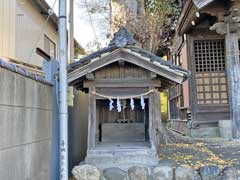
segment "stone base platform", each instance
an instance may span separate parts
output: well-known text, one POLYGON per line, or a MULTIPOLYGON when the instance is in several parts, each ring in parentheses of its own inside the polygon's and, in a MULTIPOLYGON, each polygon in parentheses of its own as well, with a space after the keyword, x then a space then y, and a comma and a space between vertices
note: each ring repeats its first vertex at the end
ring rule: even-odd
POLYGON ((145 166, 149 167, 156 166, 158 163, 158 158, 157 154, 155 150, 147 147, 143 148, 138 147, 140 148, 114 148, 98 149, 90 150, 87 152, 87 156, 84 163, 96 166, 97 167, 102 170, 108 168, 113 167, 117 167, 123 170, 127 170, 129 167, 136 166, 145 166))

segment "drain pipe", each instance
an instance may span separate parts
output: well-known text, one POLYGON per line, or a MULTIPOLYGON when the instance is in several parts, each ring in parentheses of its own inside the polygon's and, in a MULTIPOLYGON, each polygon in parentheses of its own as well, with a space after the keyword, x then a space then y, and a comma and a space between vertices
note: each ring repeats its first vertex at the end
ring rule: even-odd
POLYGON ((67 95, 67 28, 66 7, 66 0, 59 0, 59 53, 59 58, 60 62, 59 63, 59 104, 60 136, 60 143, 59 141, 60 149, 60 180, 68 180, 68 116, 67 95))

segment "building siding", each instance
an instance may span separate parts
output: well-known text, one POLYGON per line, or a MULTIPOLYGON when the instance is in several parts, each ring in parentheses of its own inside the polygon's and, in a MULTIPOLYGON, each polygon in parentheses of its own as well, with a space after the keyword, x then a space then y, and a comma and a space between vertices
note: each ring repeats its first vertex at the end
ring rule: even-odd
POLYGON ((9 57, 14 58, 15 56, 15 20, 16 4, 16 0, 0 0, 0 43, 0 56, 5 57, 9 57))
POLYGON ((23 1, 18 0, 17 7, 17 15, 16 13, 17 18, 16 35, 17 39, 16 44, 16 58, 22 61, 32 64, 40 66, 42 65, 42 60, 43 60, 40 56, 35 53, 35 48, 38 47, 42 49, 44 49, 44 35, 47 35, 56 45, 57 47, 58 37, 58 31, 57 33, 56 28, 50 21, 44 29, 43 33, 41 34, 45 21, 47 17, 40 14, 40 13, 33 4, 30 3, 25 0, 24 3, 20 3, 23 1))
POLYGON ((44 35, 47 35, 56 45, 56 49, 57 51, 58 37, 58 33, 55 26, 50 22, 47 25, 42 34, 41 33, 42 28, 47 17, 42 15, 40 11, 29 1, 25 0, 0 0, 0 57, 12 58, 22 62, 29 63, 34 65, 41 66, 42 64, 43 58, 36 54, 35 48, 38 47, 44 50, 44 35), (39 41, 36 45, 36 43, 39 38, 39 41))

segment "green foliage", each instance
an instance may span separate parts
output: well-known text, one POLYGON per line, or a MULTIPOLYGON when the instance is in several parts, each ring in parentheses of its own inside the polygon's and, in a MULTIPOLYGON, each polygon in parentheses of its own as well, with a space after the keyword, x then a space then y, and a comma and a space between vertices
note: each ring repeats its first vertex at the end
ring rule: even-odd
POLYGON ((175 12, 176 11, 175 0, 145 0, 145 9, 147 13, 149 13, 155 17, 158 21, 160 26, 164 25, 171 15, 173 15, 175 12))

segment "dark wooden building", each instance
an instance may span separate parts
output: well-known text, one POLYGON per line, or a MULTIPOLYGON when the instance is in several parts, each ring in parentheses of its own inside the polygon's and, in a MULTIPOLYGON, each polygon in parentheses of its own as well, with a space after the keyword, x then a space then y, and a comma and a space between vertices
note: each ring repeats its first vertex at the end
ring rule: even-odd
POLYGON ((106 168, 106 166, 123 166, 124 169, 133 164, 154 165, 158 163, 156 148, 160 142, 159 141, 157 135, 161 125, 160 96, 159 92, 186 80, 188 76, 188 71, 163 60, 159 57, 136 46, 131 34, 125 28, 121 28, 115 35, 109 46, 94 53, 82 59, 78 62, 71 64, 69 68, 68 82, 77 89, 85 92, 89 94, 88 113, 88 139, 87 156, 85 160, 87 163, 96 165, 101 168, 106 168))
POLYGON ((236 0, 186 0, 182 6, 182 10, 175 28, 175 34, 172 40, 171 53, 171 59, 174 64, 179 65, 191 71, 191 78, 182 85, 178 85, 170 89, 170 117, 173 121, 174 128, 182 131, 191 132, 192 136, 200 137, 219 136, 228 137, 232 134, 234 138, 240 138, 240 86, 239 43, 240 1, 236 0))

